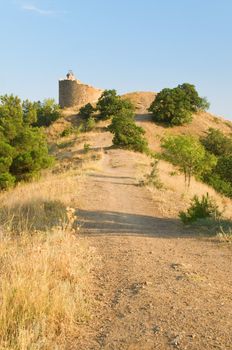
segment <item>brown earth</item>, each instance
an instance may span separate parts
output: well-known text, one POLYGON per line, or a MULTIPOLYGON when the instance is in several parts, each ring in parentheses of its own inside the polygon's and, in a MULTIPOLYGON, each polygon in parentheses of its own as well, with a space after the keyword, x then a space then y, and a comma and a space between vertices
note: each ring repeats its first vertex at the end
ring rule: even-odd
MULTIPOLYGON (((160 162, 159 169, 160 177, 165 186, 162 190, 138 186, 143 175, 149 172, 150 159, 143 155, 127 151, 112 149, 112 135, 104 129, 106 122, 98 124, 97 130, 73 140, 71 146, 66 149, 59 149, 57 155, 61 162, 73 164, 74 160, 82 156, 84 143, 89 143, 91 150, 88 156, 91 160, 92 151, 101 153, 100 160, 86 167, 86 175, 79 194, 81 202, 78 212, 81 229, 80 239, 85 241, 96 254, 96 264, 91 272, 94 307, 92 319, 83 329, 75 347, 79 350, 137 350, 170 349, 191 350, 232 349, 232 335, 231 331, 232 319, 232 257, 230 245, 208 236, 200 229, 194 231, 183 227, 178 218, 178 212, 186 208, 194 194, 201 195, 207 192, 214 197, 227 218, 232 218, 232 201, 221 196, 208 186, 193 179, 189 192, 185 191, 183 176, 167 162, 160 162)), ((159 151, 161 138, 169 133, 201 135, 210 127, 217 128, 228 134, 232 132, 232 123, 206 113, 194 115, 193 123, 187 126, 168 129, 151 122, 151 117, 144 114, 150 97, 144 102, 144 96, 133 95, 133 99, 140 98, 136 108, 141 114, 136 117, 137 123, 144 128, 151 149, 159 151)))
MULTIPOLYGON (((118 350, 185 349, 194 350, 231 349, 232 339, 231 331, 232 303, 231 291, 232 279, 231 270, 232 266, 231 249, 215 241, 197 235, 184 229, 177 218, 168 218, 163 215, 148 189, 138 186, 138 180, 141 175, 141 169, 148 164, 145 156, 122 150, 107 150, 96 170, 88 171, 80 196, 82 202, 79 214, 82 230, 81 239, 85 240, 94 249, 101 260, 92 270, 93 284, 93 297, 95 301, 95 309, 90 324, 84 328, 83 335, 79 340, 76 349, 91 350, 106 349, 118 350)), ((170 205, 175 206, 174 202, 170 205)))

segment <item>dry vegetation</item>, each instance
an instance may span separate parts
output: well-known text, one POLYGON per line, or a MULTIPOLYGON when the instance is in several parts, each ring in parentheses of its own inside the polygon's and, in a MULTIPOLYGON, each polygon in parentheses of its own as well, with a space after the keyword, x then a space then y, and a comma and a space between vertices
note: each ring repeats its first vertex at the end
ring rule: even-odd
POLYGON ((220 210, 226 218, 231 219, 232 217, 232 212, 231 199, 225 197, 219 194, 212 188, 205 184, 195 180, 196 179, 192 179, 191 184, 189 189, 186 188, 184 179, 184 175, 178 172, 175 167, 168 163, 164 161, 160 161, 158 166, 159 176, 160 180, 163 185, 163 188, 159 189, 154 186, 148 186, 148 187, 152 194, 154 201, 162 213, 164 217, 174 218, 178 217, 179 212, 187 209, 191 200, 194 195, 201 196, 204 194, 209 193, 210 196, 215 199, 218 205, 220 210))
POLYGON ((91 264, 91 252, 78 239, 71 227, 75 219, 74 209, 70 208, 70 203, 74 208, 79 200, 78 196, 79 186, 82 176, 75 173, 70 173, 55 175, 49 175, 38 182, 20 185, 11 191, 1 195, 1 206, 0 229, 1 233, 0 250, 0 259, 1 263, 0 274, 1 281, 0 286, 1 305, 0 310, 0 348, 6 350, 47 349, 68 349, 79 335, 80 325, 90 318, 90 295, 88 291, 89 278, 87 277, 91 264))

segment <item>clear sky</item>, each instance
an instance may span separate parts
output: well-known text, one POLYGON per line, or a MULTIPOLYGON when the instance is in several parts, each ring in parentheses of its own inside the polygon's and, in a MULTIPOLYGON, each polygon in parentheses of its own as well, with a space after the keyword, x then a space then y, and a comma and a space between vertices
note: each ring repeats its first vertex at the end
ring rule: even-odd
POLYGON ((64 77, 69 69, 73 70, 78 79, 101 88, 115 88, 120 93, 131 91, 159 91, 165 87, 173 87, 184 82, 194 83, 200 94, 207 97, 211 103, 211 112, 232 120, 232 0, 24 0, 0 0, 0 94, 13 93, 25 99, 39 100, 48 97, 58 98, 58 79, 64 77))

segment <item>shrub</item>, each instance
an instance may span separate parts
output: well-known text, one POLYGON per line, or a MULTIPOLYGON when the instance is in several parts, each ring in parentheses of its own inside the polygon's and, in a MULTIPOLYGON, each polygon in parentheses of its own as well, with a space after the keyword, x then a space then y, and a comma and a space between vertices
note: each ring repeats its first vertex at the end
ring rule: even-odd
POLYGON ((82 117, 85 119, 89 119, 94 114, 95 110, 95 108, 91 105, 93 104, 89 103, 87 104, 80 109, 79 113, 81 116, 82 117))
POLYGON ((203 177, 204 182, 205 182, 211 186, 218 192, 228 197, 232 198, 232 184, 229 182, 222 179, 219 174, 218 175, 215 171, 211 173, 206 175, 207 176, 203 177))
POLYGON ((197 111, 203 109, 208 109, 209 105, 206 99, 199 97, 194 85, 189 84, 185 83, 173 89, 166 88, 161 91, 156 97, 148 110, 153 114, 153 120, 157 122, 162 122, 167 124, 171 126, 176 125, 181 125, 192 122, 192 114, 197 111))
POLYGON ((158 189, 164 188, 163 187, 163 185, 160 179, 159 175, 158 166, 158 162, 160 162, 156 159, 152 164, 151 162, 151 166, 152 168, 150 174, 149 174, 145 176, 145 180, 142 180, 140 184, 143 185, 150 185, 158 189))
POLYGON ((60 134, 61 137, 66 137, 70 135, 74 134, 78 135, 80 132, 80 127, 76 127, 73 126, 69 127, 63 130, 60 134))
POLYGON ((90 150, 91 145, 86 143, 84 145, 84 153, 87 154, 90 150))
POLYGON ((135 124, 133 117, 133 113, 129 110, 122 110, 119 114, 113 117, 111 125, 107 129, 114 134, 113 140, 113 144, 120 147, 127 149, 132 150, 139 152, 148 152, 148 143, 144 137, 145 131, 140 127, 135 124))
POLYGON ((83 125, 83 130, 86 132, 92 131, 95 128, 96 124, 95 119, 92 117, 91 117, 87 119, 83 125))
POLYGON ((232 152, 231 154, 223 156, 218 159, 218 162, 216 168, 216 173, 224 180, 228 182, 232 185, 232 152))
POLYGON ((198 219, 202 219, 211 218, 216 220, 220 218, 221 214, 219 210, 218 211, 218 207, 213 199, 209 197, 209 196, 208 192, 205 196, 204 194, 200 200, 198 196, 194 196, 189 207, 186 212, 180 211, 179 216, 181 220, 184 224, 192 223, 198 220, 198 219))
POLYGON ((4 173, 0 173, 0 190, 6 190, 14 185, 15 181, 15 177, 13 176, 8 172, 4 173))
POLYGON ((224 156, 230 154, 232 154, 232 138, 230 137, 225 136, 220 130, 212 128, 209 128, 205 136, 201 137, 200 140, 203 145, 207 151, 217 156, 224 156))

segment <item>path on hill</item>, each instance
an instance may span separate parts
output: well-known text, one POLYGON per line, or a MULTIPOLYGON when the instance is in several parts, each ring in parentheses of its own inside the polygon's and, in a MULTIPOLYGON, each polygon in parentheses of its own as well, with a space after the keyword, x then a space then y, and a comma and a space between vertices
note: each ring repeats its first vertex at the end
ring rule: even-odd
POLYGON ((163 218, 152 201, 149 191, 142 187, 137 186, 137 173, 139 168, 136 156, 129 152, 118 150, 108 150, 103 159, 101 169, 94 171, 87 176, 80 198, 82 198, 82 205, 78 215, 83 226, 81 238, 87 241, 96 251, 100 258, 92 270, 95 305, 95 313, 89 325, 85 327, 76 347, 79 350, 126 350, 181 349, 195 350, 232 349, 232 295, 231 291, 232 281, 232 267, 231 250, 213 242, 184 235, 182 227, 177 220, 163 218))

